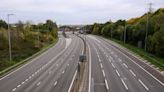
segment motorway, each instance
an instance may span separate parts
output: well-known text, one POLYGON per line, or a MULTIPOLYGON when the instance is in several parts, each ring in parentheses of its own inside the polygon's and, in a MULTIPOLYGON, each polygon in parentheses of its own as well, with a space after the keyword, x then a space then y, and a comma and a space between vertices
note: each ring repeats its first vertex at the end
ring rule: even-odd
POLYGON ((67 35, 70 37, 66 38, 65 38, 61 35, 59 35, 59 41, 56 43, 57 44, 42 54, 32 60, 14 71, 5 76, 1 78, 0 79, 0 92, 69 92, 71 88, 72 82, 73 84, 73 79, 77 70, 78 58, 79 56, 82 52, 83 48, 83 44, 82 40, 78 37, 74 35, 70 34, 67 35))
MULTIPOLYGON (((148 65, 144 66, 139 63, 143 61, 138 61, 138 59, 134 59, 131 55, 128 55, 126 49, 122 51, 123 48, 112 42, 101 37, 92 35, 86 35, 87 47, 87 57, 89 54, 88 61, 88 66, 89 66, 87 78, 88 78, 88 92, 164 92, 164 85, 163 81, 162 81, 157 78, 164 78, 163 75, 156 76, 152 75, 155 74, 155 71, 151 72, 145 69, 148 65)), ((70 33, 67 33, 68 38, 64 38, 60 33, 59 36, 59 40, 55 45, 45 52, 20 67, 19 67, 8 74, 0 78, 0 92, 70 92, 76 76, 77 72, 77 68, 79 59, 79 55, 83 54, 84 46, 83 41, 78 37, 70 33)), ((81 37, 86 37, 82 35, 81 37)), ((152 70, 151 68, 147 69, 152 70)))
POLYGON ((164 86, 163 82, 162 82, 157 79, 128 56, 117 48, 114 45, 111 41, 103 40, 105 39, 97 36, 89 35, 87 37, 87 42, 90 48, 90 53, 91 51, 90 57, 91 55, 90 74, 90 88, 89 92, 163 92, 164 90, 164 86))

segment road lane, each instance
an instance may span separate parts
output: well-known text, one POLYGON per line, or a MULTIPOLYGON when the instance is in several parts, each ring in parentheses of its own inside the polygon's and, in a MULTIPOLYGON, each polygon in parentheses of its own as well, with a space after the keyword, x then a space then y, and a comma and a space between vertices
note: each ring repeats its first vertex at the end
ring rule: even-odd
MULTIPOLYGON (((100 53, 101 56, 104 62, 104 68, 106 65, 106 69, 105 72, 107 72, 107 77, 109 76, 108 80, 109 86, 109 91, 111 87, 111 92, 119 92, 118 90, 116 91, 116 89, 118 89, 122 88, 119 82, 117 83, 117 81, 113 81, 115 77, 116 78, 118 79, 120 77, 121 82, 124 87, 124 89, 129 90, 131 92, 144 92, 148 91, 153 92, 162 92, 162 91, 164 88, 162 85, 152 78, 151 78, 150 74, 148 77, 147 75, 144 71, 137 66, 126 57, 116 50, 116 48, 110 46, 109 43, 108 43, 97 37, 91 36, 92 37, 88 37, 88 39, 91 39, 92 44, 94 44, 100 53), (111 71, 116 71, 115 72, 108 74, 108 72, 113 72, 111 71), (116 82, 117 84, 118 85, 113 86, 116 82), (111 69, 112 66, 114 70, 111 69), (151 81, 147 81, 150 79, 151 79, 151 81), (140 74, 145 73, 142 75, 140 74), (117 76, 114 75, 116 74, 117 76), (115 67, 116 69, 114 69, 115 67), (117 69, 117 71, 115 70, 117 69), (145 76, 146 74, 146 78, 145 76), (110 84, 111 82, 111 86, 110 84), (155 84, 157 85, 154 85, 155 84)), ((123 92, 123 91, 124 90, 120 91, 123 92)))

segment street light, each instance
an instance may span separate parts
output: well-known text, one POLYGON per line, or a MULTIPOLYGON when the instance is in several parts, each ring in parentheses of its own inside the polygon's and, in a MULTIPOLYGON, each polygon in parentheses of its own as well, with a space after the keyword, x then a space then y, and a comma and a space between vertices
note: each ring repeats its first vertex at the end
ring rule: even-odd
POLYGON ((10 30, 9 17, 15 14, 7 14, 8 24, 8 33, 9 45, 9 57, 10 61, 12 61, 11 50, 11 43, 10 30))

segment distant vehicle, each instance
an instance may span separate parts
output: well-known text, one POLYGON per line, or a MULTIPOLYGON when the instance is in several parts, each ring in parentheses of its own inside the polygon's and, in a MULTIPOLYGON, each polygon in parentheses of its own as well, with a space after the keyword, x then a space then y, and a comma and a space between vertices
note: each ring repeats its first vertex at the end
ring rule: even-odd
POLYGON ((79 32, 80 34, 84 34, 84 30, 79 30, 79 32))

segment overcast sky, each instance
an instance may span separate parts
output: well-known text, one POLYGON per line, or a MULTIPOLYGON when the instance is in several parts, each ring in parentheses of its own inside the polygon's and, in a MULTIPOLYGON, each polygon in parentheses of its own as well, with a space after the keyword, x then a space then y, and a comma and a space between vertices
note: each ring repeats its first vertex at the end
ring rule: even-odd
POLYGON ((148 3, 152 2, 154 10, 164 7, 164 0, 0 0, 0 19, 4 19, 5 21, 7 18, 6 14, 11 13, 17 14, 10 18, 11 22, 15 22, 19 20, 25 21, 30 20, 34 22, 35 23, 43 22, 47 19, 52 19, 52 20, 57 22, 57 24, 90 24, 96 22, 103 23, 109 20, 115 21, 119 19, 128 19, 139 16, 143 15, 148 9, 148 3))

